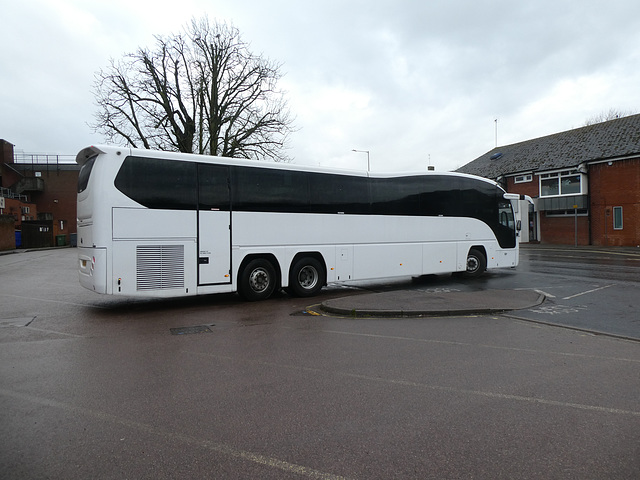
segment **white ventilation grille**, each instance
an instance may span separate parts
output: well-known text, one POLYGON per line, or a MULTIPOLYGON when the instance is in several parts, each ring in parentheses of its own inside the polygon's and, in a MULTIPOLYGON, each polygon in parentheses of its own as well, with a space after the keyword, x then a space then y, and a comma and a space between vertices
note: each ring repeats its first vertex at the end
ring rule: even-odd
POLYGON ((184 245, 140 245, 136 247, 136 272, 137 270, 136 282, 137 290, 158 290, 167 289, 184 288, 184 245))

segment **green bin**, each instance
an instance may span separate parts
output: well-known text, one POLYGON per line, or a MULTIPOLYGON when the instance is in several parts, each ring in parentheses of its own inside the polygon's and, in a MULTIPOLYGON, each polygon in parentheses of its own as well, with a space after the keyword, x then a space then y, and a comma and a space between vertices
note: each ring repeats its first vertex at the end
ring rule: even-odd
POLYGON ((65 246, 66 244, 66 235, 56 235, 56 245, 59 246, 65 246))

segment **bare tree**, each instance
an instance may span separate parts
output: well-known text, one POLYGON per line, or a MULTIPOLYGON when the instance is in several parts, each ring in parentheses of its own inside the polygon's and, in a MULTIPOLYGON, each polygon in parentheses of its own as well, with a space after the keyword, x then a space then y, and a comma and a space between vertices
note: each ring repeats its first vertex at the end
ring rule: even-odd
POLYGON ((608 111, 595 115, 591 117, 586 120, 584 126, 589 126, 595 124, 617 119, 634 114, 630 111, 623 111, 612 108, 611 107, 608 111))
POLYGON ((96 73, 94 92, 99 110, 92 125, 95 130, 105 135, 108 141, 127 144, 136 147, 243 158, 289 161, 285 153, 287 139, 293 130, 293 123, 282 91, 277 88, 281 65, 251 53, 235 27, 215 21, 212 25, 206 17, 200 20, 193 19, 181 35, 157 38, 154 50, 141 48, 119 61, 112 60, 109 67, 96 73))

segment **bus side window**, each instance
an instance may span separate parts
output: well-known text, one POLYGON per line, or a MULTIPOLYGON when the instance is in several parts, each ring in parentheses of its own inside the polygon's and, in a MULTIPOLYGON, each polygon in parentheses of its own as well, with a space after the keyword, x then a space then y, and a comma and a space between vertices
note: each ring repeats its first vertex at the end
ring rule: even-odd
POLYGON ((199 185, 198 194, 198 205, 200 210, 211 210, 230 211, 229 180, 229 167, 224 165, 198 164, 198 181, 199 185))
POLYGON ((196 210, 196 164, 191 162, 185 162, 153 158, 131 156, 125 159, 115 179, 115 187, 131 199, 149 208, 160 209, 189 210, 196 210))
POLYGON ((232 167, 231 174, 231 181, 233 193, 232 204, 233 210, 250 211, 262 211, 307 213, 309 200, 307 176, 306 172, 300 172, 265 168, 243 167, 232 167))
POLYGON ((371 182, 372 213, 378 215, 405 215, 416 216, 423 215, 423 211, 421 205, 421 194, 425 187, 426 182, 424 177, 401 177, 392 179, 372 179, 371 182))
POLYGON ((314 173, 309 175, 309 190, 311 210, 314 213, 325 213, 366 214, 370 213, 370 204, 369 181, 368 177, 355 177, 346 175, 328 174, 320 174, 314 173))

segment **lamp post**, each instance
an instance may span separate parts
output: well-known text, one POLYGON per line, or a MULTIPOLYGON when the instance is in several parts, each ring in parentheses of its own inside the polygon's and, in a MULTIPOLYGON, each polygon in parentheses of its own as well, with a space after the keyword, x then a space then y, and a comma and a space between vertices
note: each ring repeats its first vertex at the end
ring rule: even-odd
POLYGON ((366 153, 367 155, 367 170, 369 173, 370 169, 370 153, 367 149, 367 151, 363 150, 358 150, 354 149, 351 151, 361 153, 366 153))

